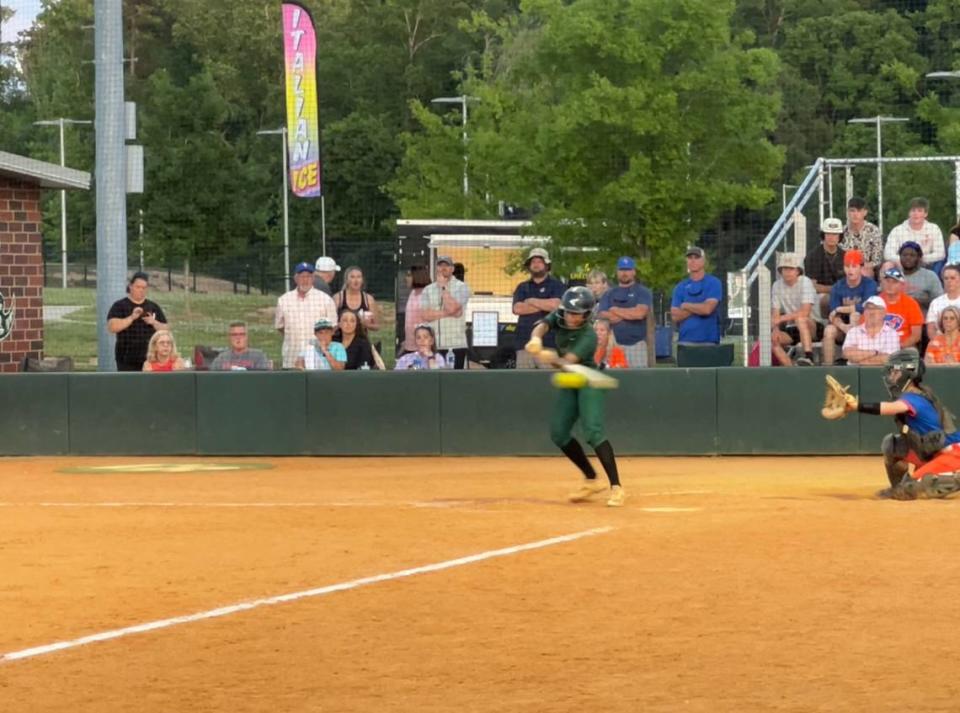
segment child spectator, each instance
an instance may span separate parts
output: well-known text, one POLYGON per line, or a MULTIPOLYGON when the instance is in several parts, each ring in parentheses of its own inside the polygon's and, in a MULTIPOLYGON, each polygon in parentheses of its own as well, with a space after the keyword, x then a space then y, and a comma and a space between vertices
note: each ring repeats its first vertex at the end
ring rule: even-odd
POLYGON ((319 319, 314 326, 315 341, 303 350, 296 360, 296 368, 303 370, 343 370, 346 362, 347 356, 343 345, 332 341, 334 327, 332 322, 326 319, 319 319))
POLYGON ((417 349, 402 356, 395 365, 395 370, 406 370, 439 369, 445 368, 445 359, 435 351, 435 338, 433 330, 430 326, 421 324, 414 329, 414 336, 417 349))

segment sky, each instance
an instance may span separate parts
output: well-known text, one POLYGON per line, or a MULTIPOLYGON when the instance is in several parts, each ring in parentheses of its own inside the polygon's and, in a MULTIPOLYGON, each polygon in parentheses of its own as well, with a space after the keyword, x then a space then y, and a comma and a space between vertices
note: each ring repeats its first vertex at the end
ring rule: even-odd
POLYGON ((15 12, 9 23, 4 23, 0 31, 0 38, 4 42, 14 41, 16 34, 30 27, 34 19, 41 9, 41 0, 0 0, 0 6, 7 8, 12 8, 15 12))

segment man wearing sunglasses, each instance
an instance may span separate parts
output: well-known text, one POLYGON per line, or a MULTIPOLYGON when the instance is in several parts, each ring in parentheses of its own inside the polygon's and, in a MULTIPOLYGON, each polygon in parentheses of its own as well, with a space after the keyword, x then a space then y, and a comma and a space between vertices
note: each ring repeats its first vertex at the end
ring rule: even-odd
POLYGON ((695 246, 689 246, 686 252, 686 262, 688 277, 678 283, 673 292, 671 306, 671 318, 674 325, 678 325, 678 342, 692 344, 718 344, 720 340, 719 317, 717 309, 722 298, 723 288, 719 279, 705 272, 705 254, 702 248, 695 246))

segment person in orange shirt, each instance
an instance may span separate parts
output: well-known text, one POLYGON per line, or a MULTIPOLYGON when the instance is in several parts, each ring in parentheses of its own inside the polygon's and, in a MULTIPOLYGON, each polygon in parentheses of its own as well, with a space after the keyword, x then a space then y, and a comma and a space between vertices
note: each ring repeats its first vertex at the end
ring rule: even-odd
POLYGON ((883 273, 881 283, 881 295, 886 305, 887 313, 885 322, 893 327, 898 332, 901 348, 918 346, 921 339, 924 320, 922 312, 917 301, 905 293, 903 289, 905 279, 900 269, 896 267, 888 267, 883 273))
POLYGON ((600 369, 611 368, 628 368, 628 364, 625 351, 616 342, 609 320, 600 317, 594 321, 594 329, 597 335, 597 348, 595 353, 594 360, 600 369))
POLYGON ((924 359, 927 366, 960 366, 960 309, 953 306, 947 306, 941 311, 938 326, 940 333, 929 342, 924 359))

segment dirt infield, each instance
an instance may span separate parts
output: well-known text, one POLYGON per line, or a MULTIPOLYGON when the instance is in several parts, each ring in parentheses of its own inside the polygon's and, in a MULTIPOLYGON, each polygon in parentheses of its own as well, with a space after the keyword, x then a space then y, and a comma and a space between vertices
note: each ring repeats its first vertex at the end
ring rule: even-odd
POLYGON ((0 711, 404 711, 955 711, 960 709, 960 683, 948 672, 960 649, 950 603, 960 599, 960 577, 949 545, 960 533, 960 503, 950 501, 890 502, 871 498, 884 479, 876 458, 625 458, 620 467, 631 498, 623 509, 566 504, 562 497, 577 481, 565 461, 549 458, 187 459, 0 459, 0 711), (186 472, 60 472, 66 468, 176 463, 186 472), (189 472, 189 464, 272 464, 268 469, 189 472), (158 628, 132 632, 128 627, 152 622, 158 628), (82 639, 110 632, 105 641, 82 639))

